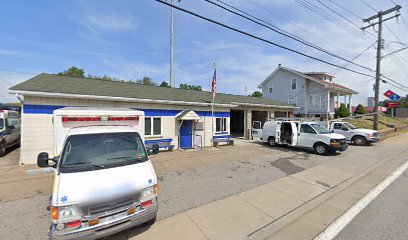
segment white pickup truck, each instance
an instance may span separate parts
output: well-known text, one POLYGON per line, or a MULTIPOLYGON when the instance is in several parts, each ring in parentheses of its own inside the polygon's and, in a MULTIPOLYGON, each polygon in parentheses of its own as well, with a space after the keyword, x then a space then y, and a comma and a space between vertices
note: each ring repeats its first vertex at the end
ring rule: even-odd
POLYGON ((336 121, 330 123, 330 129, 332 132, 341 134, 345 136, 347 140, 347 141, 351 141, 353 144, 358 145, 366 145, 370 143, 374 143, 379 141, 379 135, 378 131, 374 130, 359 128, 356 127, 350 123, 346 122, 336 121))
POLYGON ((332 133, 320 124, 316 122, 286 121, 266 121, 262 129, 260 122, 253 122, 253 137, 258 137, 263 141, 268 143, 271 147, 280 144, 304 148, 312 148, 318 155, 324 155, 338 151, 344 151, 349 147, 344 136, 336 133, 332 133))
MULTIPOLYGON (((144 145, 144 112, 127 109, 64 108, 54 111, 53 119, 54 129, 54 156, 50 158, 48 153, 44 152, 39 154, 37 162, 39 167, 54 167, 54 183, 52 195, 50 201, 51 219, 52 223, 49 232, 49 239, 94 239, 101 238, 143 223, 151 224, 155 221, 158 209, 157 195, 158 188, 156 175, 144 145)), ((155 145, 152 152, 157 153, 159 148, 155 145)))
POLYGON ((0 157, 2 157, 6 155, 7 148, 20 144, 20 113, 15 111, 7 110, 0 109, 0 157))

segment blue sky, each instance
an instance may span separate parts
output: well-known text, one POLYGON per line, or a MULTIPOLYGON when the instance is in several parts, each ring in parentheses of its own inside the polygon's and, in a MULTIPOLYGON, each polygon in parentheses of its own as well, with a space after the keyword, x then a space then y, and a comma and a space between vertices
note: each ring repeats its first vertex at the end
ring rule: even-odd
MULTIPOLYGON (((54 1, 48 0, 26 1, 3 1, 0 19, 0 102, 15 101, 15 97, 7 93, 8 88, 41 72, 56 73, 73 66, 85 69, 86 73, 97 75, 107 75, 123 79, 137 79, 148 75, 158 83, 169 80, 169 30, 170 8, 151 0, 116 1, 110 0, 54 1)), ((177 84, 185 83, 202 85, 204 89, 209 90, 211 83, 213 63, 217 64, 218 91, 244 95, 244 88, 248 85, 248 93, 257 90, 257 85, 265 79, 279 64, 302 71, 321 71, 332 72, 335 68, 294 54, 209 23, 181 12, 175 10, 175 78, 177 84)), ((351 59, 370 45, 373 41, 362 39, 316 15, 293 0, 223 0, 253 14, 307 40, 346 58, 351 59)), ((201 0, 183 0, 177 5, 278 43, 326 60, 340 64, 344 63, 279 35, 269 30, 226 12, 201 0)), ((343 71, 336 73, 336 82, 360 91, 354 102, 366 103, 365 97, 372 95, 372 79, 343 71)), ((408 49, 399 54, 398 59, 388 58, 383 60, 383 72, 388 76, 408 86, 408 49)), ((408 42, 408 29, 401 21, 389 20, 384 31, 386 44, 397 39, 389 30, 390 28, 400 40, 408 42)), ((362 17, 367 17, 376 13, 360 1, 350 0, 333 0, 362 17)), ((356 61, 373 69, 375 65, 375 49, 371 48, 356 61)), ((328 5, 350 19, 355 25, 362 26, 361 20, 334 5, 329 1, 324 1, 328 5)), ((393 6, 392 2, 387 0, 374 0, 368 2, 376 9, 387 9, 393 6)), ((404 6, 401 13, 408 22, 408 2, 404 0, 395 0, 404 6)), ((392 43, 384 50, 389 52, 402 47, 398 44, 392 43)), ((325 8, 315 0, 307 1, 325 8)), ((395 88, 385 85, 381 91, 395 88)), ((406 92, 394 90, 404 96, 406 92)))

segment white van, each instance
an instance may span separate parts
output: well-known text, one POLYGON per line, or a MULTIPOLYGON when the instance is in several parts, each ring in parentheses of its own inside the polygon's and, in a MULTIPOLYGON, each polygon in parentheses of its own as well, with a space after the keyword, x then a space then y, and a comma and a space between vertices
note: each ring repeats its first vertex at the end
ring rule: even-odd
POLYGON ((6 155, 7 148, 20 144, 20 113, 15 111, 7 110, 0 109, 0 157, 2 157, 6 155))
MULTIPOLYGON (((156 175, 144 145, 144 112, 126 109, 66 108, 54 111, 53 121, 54 127, 54 156, 50 158, 48 153, 39 153, 38 160, 38 167, 55 167, 53 192, 50 201, 51 218, 52 222, 49 234, 50 239, 95 239, 110 235, 131 227, 144 223, 154 223, 158 209, 157 196, 158 188, 156 175)), ((153 148, 155 153, 159 152, 156 144, 153 148)))
POLYGON ((332 133, 319 123, 315 122, 289 121, 266 121, 262 129, 260 129, 260 123, 254 122, 253 126, 253 133, 254 137, 259 137, 262 141, 266 142, 271 146, 275 146, 276 144, 280 144, 304 148, 313 148, 317 154, 322 155, 339 151, 345 151, 348 147, 345 137, 343 135, 332 133))

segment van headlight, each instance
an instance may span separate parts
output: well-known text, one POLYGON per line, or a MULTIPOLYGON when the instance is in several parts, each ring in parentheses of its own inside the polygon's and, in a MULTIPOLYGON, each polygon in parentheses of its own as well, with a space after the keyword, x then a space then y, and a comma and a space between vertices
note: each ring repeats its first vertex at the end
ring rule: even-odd
POLYGON ((140 197, 140 202, 144 202, 152 199, 156 196, 157 192, 157 183, 156 185, 147 187, 148 188, 143 189, 141 194, 140 197))
POLYGON ((55 220, 59 222, 64 222, 72 220, 80 219, 82 215, 82 211, 80 207, 76 206, 68 206, 66 207, 52 207, 52 216, 53 220, 55 220))

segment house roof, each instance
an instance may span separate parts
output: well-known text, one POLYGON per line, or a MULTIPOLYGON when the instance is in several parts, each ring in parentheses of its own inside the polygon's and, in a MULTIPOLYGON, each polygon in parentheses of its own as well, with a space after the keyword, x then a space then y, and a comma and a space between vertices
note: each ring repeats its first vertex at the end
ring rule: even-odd
POLYGON ((308 75, 306 74, 311 74, 311 72, 305 73, 300 72, 286 67, 280 66, 279 66, 257 87, 262 88, 263 84, 264 84, 280 70, 285 70, 293 73, 302 77, 321 84, 325 86, 327 88, 332 90, 346 93, 351 94, 357 94, 359 93, 355 91, 342 85, 331 82, 325 81, 308 75))
MULTIPOLYGON (((153 103, 154 102, 189 105, 210 105, 212 100, 212 92, 206 91, 187 90, 183 89, 162 87, 117 81, 78 78, 42 73, 26 81, 9 88, 9 93, 18 93, 22 95, 57 96, 84 98, 93 98, 132 101, 141 101, 153 103)), ((228 94, 217 93, 214 106, 236 107, 241 104, 257 106, 289 108, 294 108, 293 106, 270 99, 228 94)))

